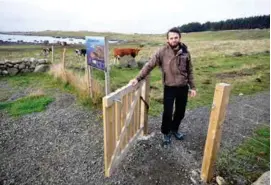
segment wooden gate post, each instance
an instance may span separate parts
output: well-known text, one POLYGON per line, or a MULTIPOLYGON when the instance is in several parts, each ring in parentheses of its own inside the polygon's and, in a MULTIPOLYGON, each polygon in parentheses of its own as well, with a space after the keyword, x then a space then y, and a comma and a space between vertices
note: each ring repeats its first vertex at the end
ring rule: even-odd
POLYGON ((224 122, 226 110, 228 104, 231 87, 229 84, 221 83, 220 83, 216 85, 216 87, 213 102, 210 118, 208 132, 206 141, 205 146, 201 172, 201 177, 204 182, 208 182, 212 179, 214 170, 214 166, 216 159, 217 152, 219 151, 221 136, 221 127, 223 122, 224 122))
POLYGON ((141 111, 140 115, 141 113, 140 119, 141 125, 144 126, 143 133, 143 135, 148 135, 148 110, 146 106, 146 103, 145 105, 146 102, 149 106, 149 101, 150 85, 150 81, 149 76, 147 76, 143 86, 142 88, 142 92, 141 97, 142 97, 144 101, 145 99, 145 104, 144 102, 141 103, 141 111))

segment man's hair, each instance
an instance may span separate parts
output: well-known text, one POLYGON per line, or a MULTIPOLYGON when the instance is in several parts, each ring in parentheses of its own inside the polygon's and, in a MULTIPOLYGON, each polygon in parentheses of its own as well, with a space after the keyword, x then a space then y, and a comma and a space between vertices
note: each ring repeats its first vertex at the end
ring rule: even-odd
POLYGON ((167 35, 167 39, 169 36, 169 32, 177 33, 179 36, 180 38, 181 36, 181 34, 180 30, 176 27, 171 28, 169 31, 168 29, 167 35))

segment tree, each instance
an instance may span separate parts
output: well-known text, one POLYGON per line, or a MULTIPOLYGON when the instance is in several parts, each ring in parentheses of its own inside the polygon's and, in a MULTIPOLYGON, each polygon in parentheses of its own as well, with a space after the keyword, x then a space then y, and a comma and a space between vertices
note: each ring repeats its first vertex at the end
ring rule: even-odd
POLYGON ((270 28, 270 15, 263 15, 261 16, 254 16, 245 18, 229 19, 224 21, 214 22, 209 22, 209 21, 203 24, 202 24, 198 22, 193 22, 177 27, 179 28, 181 32, 191 32, 210 31, 226 30, 239 29, 252 29, 259 28, 261 29, 266 28, 270 28))

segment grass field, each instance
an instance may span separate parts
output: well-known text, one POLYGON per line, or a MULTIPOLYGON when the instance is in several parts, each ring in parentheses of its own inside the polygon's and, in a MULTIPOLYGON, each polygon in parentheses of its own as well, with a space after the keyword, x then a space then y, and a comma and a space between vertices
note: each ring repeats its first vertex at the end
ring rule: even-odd
MULTIPOLYGON (((245 95, 269 89, 270 61, 269 51, 270 47, 269 30, 235 30, 231 31, 206 32, 183 34, 183 40, 189 47, 192 57, 194 67, 195 79, 198 92, 198 97, 189 100, 188 108, 193 108, 205 105, 210 105, 212 101, 215 84, 221 82, 230 83, 233 87, 232 94, 237 95, 241 93, 245 95), (241 54, 241 56, 235 56, 235 52, 241 54)), ((112 51, 114 47, 137 47, 143 42, 144 46, 136 58, 136 61, 146 61, 165 41, 165 35, 148 35, 136 34, 132 35, 111 33, 103 33, 100 35, 108 35, 113 39, 122 39, 130 41, 123 45, 114 44, 110 44, 110 62, 114 61, 112 51)), ((21 45, 16 46, 0 46, 0 60, 17 60, 24 57, 34 57, 38 58, 42 57, 40 54, 41 48, 46 46, 29 45, 27 46, 21 45)), ((155 115, 160 114, 162 110, 162 88, 161 74, 158 67, 151 72, 151 107, 150 114, 155 115)), ((134 78, 140 69, 121 69, 113 66, 110 73, 111 89, 113 91, 128 83, 130 79, 134 78)), ((73 70, 74 72, 83 74, 84 70, 85 62, 84 58, 75 56, 74 49, 79 46, 68 46, 65 60, 67 68, 73 70)), ((38 32, 32 34, 39 35, 70 36, 96 35, 99 33, 85 32, 38 32)), ((62 51, 62 46, 55 47, 54 59, 54 63, 61 63, 62 51)), ((94 77, 104 85, 104 75, 102 71, 94 70, 94 77)), ((50 55, 47 59, 51 60, 50 55)))

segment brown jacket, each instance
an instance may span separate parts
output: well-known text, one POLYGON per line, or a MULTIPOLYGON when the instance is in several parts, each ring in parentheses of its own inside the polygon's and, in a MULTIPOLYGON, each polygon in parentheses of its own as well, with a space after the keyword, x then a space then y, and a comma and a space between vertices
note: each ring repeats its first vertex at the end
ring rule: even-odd
POLYGON ((159 49, 152 57, 149 62, 147 62, 141 70, 138 76, 136 77, 138 81, 139 81, 145 78, 151 71, 155 66, 159 66, 161 69, 163 76, 163 81, 164 85, 169 86, 184 86, 189 85, 191 89, 195 89, 194 79, 193 74, 193 68, 189 51, 187 49, 186 45, 182 43, 180 43, 180 49, 175 56, 173 49, 167 44, 166 46, 165 46, 159 49))

